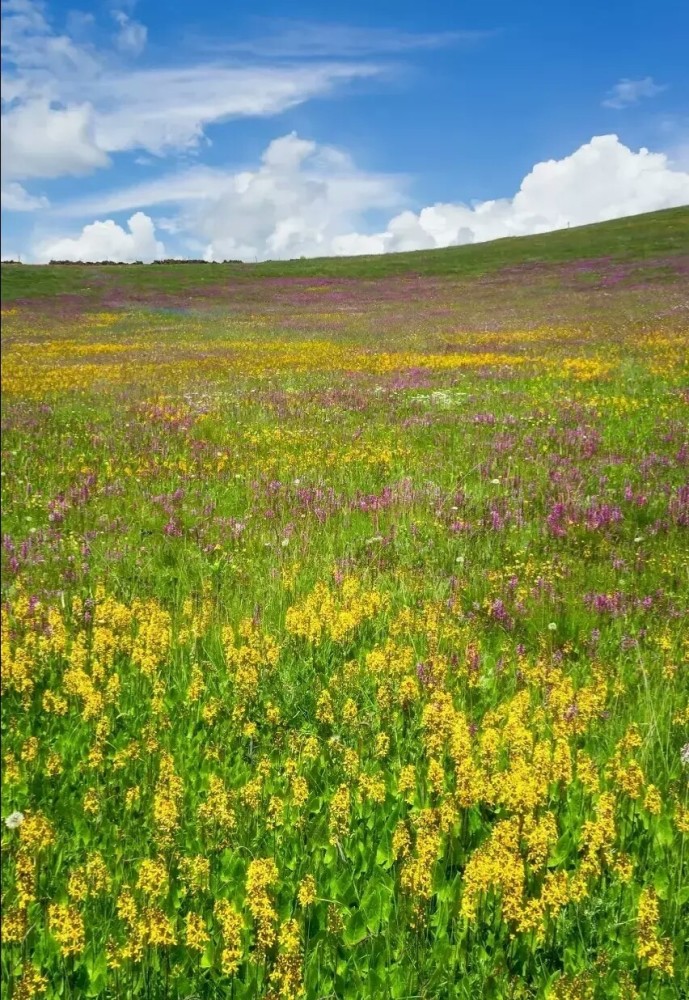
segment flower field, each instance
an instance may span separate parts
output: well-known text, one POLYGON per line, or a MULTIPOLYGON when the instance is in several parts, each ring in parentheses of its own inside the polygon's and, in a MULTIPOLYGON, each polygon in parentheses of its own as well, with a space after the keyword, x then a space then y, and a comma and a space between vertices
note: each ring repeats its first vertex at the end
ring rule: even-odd
POLYGON ((500 271, 469 281, 448 276, 300 277, 289 274, 211 285, 198 294, 107 288, 96 302, 71 293, 3 303, 2 580, 2 996, 17 998, 417 998, 679 999, 689 995, 689 307, 686 296, 687 257, 640 265, 590 261, 500 271))

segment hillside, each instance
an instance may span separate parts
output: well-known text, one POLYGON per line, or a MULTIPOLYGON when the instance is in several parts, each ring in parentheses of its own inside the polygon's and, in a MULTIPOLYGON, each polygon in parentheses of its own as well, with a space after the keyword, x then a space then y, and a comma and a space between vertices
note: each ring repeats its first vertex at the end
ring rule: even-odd
POLYGON ((130 265, 54 265, 32 266, 2 264, 2 301, 7 302, 28 297, 78 294, 99 299, 100 293, 117 289, 125 294, 181 292, 266 277, 382 278, 388 276, 418 275, 469 278, 487 275, 507 269, 544 265, 560 265, 582 260, 663 263, 669 257, 689 254, 689 207, 647 214, 535 236, 502 239, 485 243, 434 250, 367 256, 270 261, 254 264, 157 263, 144 266, 130 265))

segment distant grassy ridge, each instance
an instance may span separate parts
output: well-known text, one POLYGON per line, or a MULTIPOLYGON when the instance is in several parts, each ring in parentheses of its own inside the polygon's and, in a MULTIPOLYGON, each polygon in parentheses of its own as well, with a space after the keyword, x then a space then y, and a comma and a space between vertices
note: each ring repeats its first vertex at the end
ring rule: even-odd
POLYGON ((383 278, 387 276, 419 275, 470 278, 514 267, 537 264, 562 264, 584 259, 607 258, 623 261, 648 261, 673 255, 689 254, 689 206, 533 236, 506 238, 484 243, 439 249, 377 255, 317 258, 242 264, 159 263, 142 266, 104 265, 2 265, 1 295, 4 302, 29 297, 69 294, 98 295, 105 287, 141 291, 175 291, 267 277, 383 278))

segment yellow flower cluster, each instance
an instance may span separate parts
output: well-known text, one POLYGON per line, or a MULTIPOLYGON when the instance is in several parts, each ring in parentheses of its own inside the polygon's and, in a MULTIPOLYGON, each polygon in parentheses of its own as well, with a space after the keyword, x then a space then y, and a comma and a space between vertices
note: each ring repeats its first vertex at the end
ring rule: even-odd
POLYGON ((65 957, 72 955, 79 955, 83 951, 85 943, 85 934, 83 916, 75 906, 64 904, 51 904, 48 912, 49 930, 59 946, 61 954, 65 957))
POLYGON ((111 885, 111 878, 101 852, 92 852, 87 858, 84 864, 76 868, 70 876, 68 886, 68 893, 71 899, 77 902, 82 902, 90 895, 97 895, 107 893, 111 885))
POLYGON ((375 589, 366 591, 357 578, 349 576, 344 579, 339 590, 335 592, 324 583, 319 582, 305 599, 289 608, 286 613, 285 626, 288 632, 317 646, 327 638, 336 643, 348 642, 363 623, 374 618, 389 606, 389 598, 375 589))
POLYGON ((659 905, 657 896, 654 890, 647 888, 642 891, 639 900, 637 914, 637 955, 648 968, 657 970, 668 976, 672 976, 674 966, 672 945, 671 941, 659 935, 657 927, 659 920, 659 905))
POLYGON ((27 962, 22 967, 22 972, 13 995, 13 1000, 31 1000, 31 998, 45 994, 48 984, 48 978, 39 973, 38 969, 32 964, 27 962))
POLYGON ((189 911, 185 917, 185 940, 188 947, 195 951, 203 952, 210 939, 203 917, 199 914, 189 911))
POLYGON ((221 968, 224 975, 233 976, 239 967, 242 955, 242 938, 243 922, 241 917, 236 910, 227 900, 222 899, 215 902, 214 915, 220 927, 223 944, 223 948, 221 956, 221 968))
MULTIPOLYGON (((433 879, 434 867, 441 854, 441 840, 438 811, 433 809, 424 809, 418 814, 415 825, 415 843, 413 853, 409 853, 403 863, 400 874, 400 887, 412 899, 414 911, 413 921, 418 924, 422 919, 423 907, 433 896, 433 879)), ((401 846, 398 839, 397 848, 401 846)))
POLYGON ((351 796, 347 784, 341 784, 331 799, 329 810, 329 818, 330 840, 331 844, 335 845, 348 835, 351 819, 351 796))
POLYGON ((137 665, 144 675, 151 677, 155 675, 159 667, 165 660, 171 641, 171 621, 169 613, 162 608, 156 600, 134 601, 132 611, 139 624, 137 634, 133 644, 131 654, 132 662, 137 665))
POLYGON ((242 717, 246 707, 255 698, 262 677, 273 670, 278 660, 280 649, 278 644, 270 635, 262 633, 256 623, 251 619, 247 618, 240 623, 237 633, 230 627, 223 629, 223 640, 227 665, 234 682, 236 702, 235 713, 238 718, 242 717))
POLYGON ((302 880, 299 886, 298 893, 298 901, 301 907, 305 908, 311 905, 317 899, 317 890, 315 878, 311 875, 306 875, 302 880))
POLYGON ((209 779, 209 789, 205 800, 200 806, 198 812, 199 819, 203 824, 215 826, 221 834, 228 834, 236 825, 236 816, 233 804, 233 798, 226 788, 221 778, 212 774, 209 779))
POLYGON ((278 871, 275 862, 271 859, 257 859, 250 862, 247 872, 246 885, 247 905, 256 926, 256 954, 258 958, 263 958, 275 941, 276 934, 275 927, 277 916, 269 891, 278 881, 278 871))
POLYGON ((207 857, 182 855, 178 859, 179 874, 184 892, 192 894, 200 893, 208 890, 210 875, 210 862, 207 857))
POLYGON ((180 803, 183 791, 183 783, 180 777, 176 773, 172 756, 165 752, 160 755, 159 773, 154 796, 153 811, 157 839, 160 846, 171 844, 174 832, 179 822, 179 815, 180 803))
POLYGON ((145 859, 140 863, 138 877, 136 888, 148 896, 163 896, 167 894, 168 890, 168 874, 166 866, 162 858, 145 859))
POLYGON ((287 921, 281 926, 278 938, 278 954, 274 967, 271 971, 269 977, 271 988, 267 995, 267 1000, 295 1000, 304 995, 302 975, 302 953, 299 926, 296 920, 292 919, 287 921))

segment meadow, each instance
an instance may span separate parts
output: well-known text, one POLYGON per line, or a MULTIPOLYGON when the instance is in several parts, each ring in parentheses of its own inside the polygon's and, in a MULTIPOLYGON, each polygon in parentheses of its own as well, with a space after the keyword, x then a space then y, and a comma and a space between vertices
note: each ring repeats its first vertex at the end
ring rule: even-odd
POLYGON ((2 268, 2 997, 65 998, 406 1000, 680 998, 689 997, 689 209, 552 235, 394 258, 258 265, 2 268))

